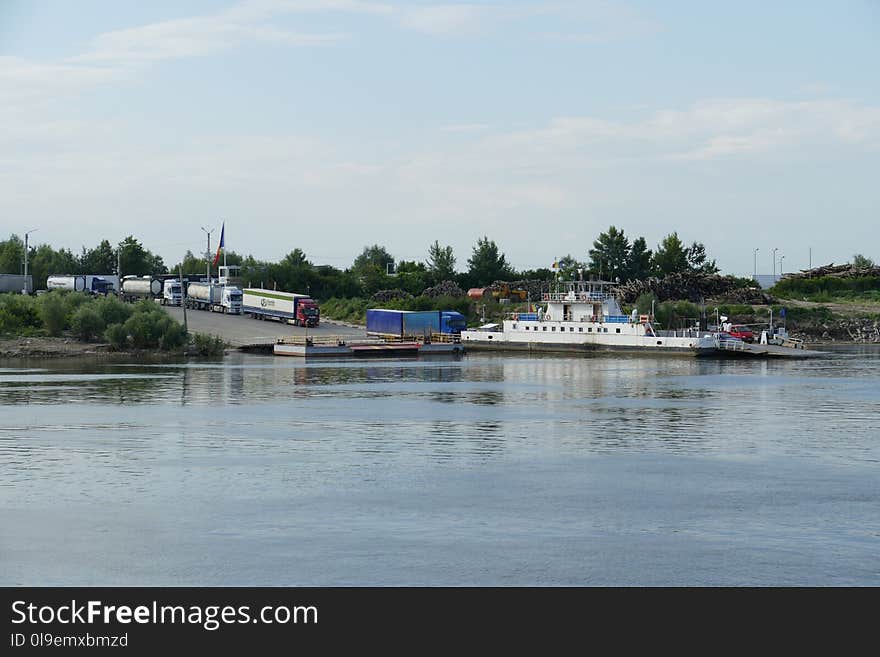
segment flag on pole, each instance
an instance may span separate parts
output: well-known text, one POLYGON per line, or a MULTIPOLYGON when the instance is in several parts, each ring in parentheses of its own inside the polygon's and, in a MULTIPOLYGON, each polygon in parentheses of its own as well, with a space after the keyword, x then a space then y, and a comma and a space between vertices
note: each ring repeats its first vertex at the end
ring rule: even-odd
POLYGON ((558 264, 558 260, 555 260, 552 265, 552 269, 556 270, 557 269, 559 268, 558 264))
POLYGON ((224 237, 225 229, 225 221, 221 228, 221 234, 217 250, 214 261, 212 266, 217 266, 219 259, 221 250, 225 248, 225 241, 224 237))

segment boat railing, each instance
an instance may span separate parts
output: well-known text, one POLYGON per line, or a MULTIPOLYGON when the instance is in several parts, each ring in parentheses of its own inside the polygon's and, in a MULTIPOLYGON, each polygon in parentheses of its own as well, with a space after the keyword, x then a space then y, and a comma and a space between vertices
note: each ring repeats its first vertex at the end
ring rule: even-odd
POLYGON ((613 297, 613 295, 607 293, 593 292, 577 292, 572 291, 568 292, 548 292, 541 295, 542 301, 548 302, 563 302, 567 301, 584 302, 603 302, 613 297))
POLYGON ((432 333, 430 337, 430 342, 437 343, 461 343, 461 338, 460 334, 440 333, 432 333))
MULTIPOLYGON (((276 344, 282 344, 308 346, 315 346, 317 345, 326 346, 330 345, 341 346, 345 345, 347 340, 351 340, 353 336, 327 335, 322 335, 308 336, 302 335, 300 336, 287 336, 281 337, 276 340, 276 344)), ((374 339, 360 340, 359 338, 358 342, 374 342, 378 343, 382 340, 374 339)))
POLYGON ((746 343, 740 339, 730 338, 723 338, 716 336, 715 339, 715 345, 717 349, 728 351, 747 351, 746 343))

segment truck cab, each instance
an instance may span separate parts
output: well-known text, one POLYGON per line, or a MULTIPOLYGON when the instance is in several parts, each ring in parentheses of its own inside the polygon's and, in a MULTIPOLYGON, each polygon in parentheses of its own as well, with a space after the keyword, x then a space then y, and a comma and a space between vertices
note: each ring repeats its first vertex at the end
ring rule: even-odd
POLYGON ((182 287, 180 281, 177 279, 166 279, 163 284, 162 305, 180 306, 182 303, 182 287))
POLYGON ((221 304, 226 314, 241 314, 242 310, 242 301, 243 295, 240 288, 231 286, 224 286, 222 294, 221 304))
POLYGON ((467 328, 467 322, 465 317, 461 313, 454 311, 442 311, 441 318, 440 332, 446 334, 458 334, 467 328))
POLYGON ((320 311, 317 303, 312 298, 297 299, 296 324, 307 327, 315 327, 319 325, 320 319, 320 311))

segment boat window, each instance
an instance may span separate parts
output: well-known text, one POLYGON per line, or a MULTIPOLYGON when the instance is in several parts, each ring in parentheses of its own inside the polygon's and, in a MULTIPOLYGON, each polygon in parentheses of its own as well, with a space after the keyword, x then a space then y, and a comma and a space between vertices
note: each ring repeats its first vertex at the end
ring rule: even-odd
POLYGON ((556 327, 554 326, 550 328, 552 329, 551 330, 555 332, 556 331, 556 327))
POLYGON ((592 332, 593 328, 592 330, 592 327, 588 327, 588 332, 592 332))
POLYGON ((578 332, 583 332, 583 327, 579 327, 578 330, 578 332))
POLYGON ((574 332, 574 327, 569 327, 569 331, 572 332, 574 332))
POLYGON ((618 327, 616 330, 616 334, 617 333, 619 334, 621 331, 620 327, 619 329, 618 327))
POLYGON ((547 327, 545 326, 541 328, 543 329, 541 330, 546 331, 547 329, 547 327))
POLYGON ((514 328, 512 329, 517 329, 517 325, 515 322, 512 327, 514 328))

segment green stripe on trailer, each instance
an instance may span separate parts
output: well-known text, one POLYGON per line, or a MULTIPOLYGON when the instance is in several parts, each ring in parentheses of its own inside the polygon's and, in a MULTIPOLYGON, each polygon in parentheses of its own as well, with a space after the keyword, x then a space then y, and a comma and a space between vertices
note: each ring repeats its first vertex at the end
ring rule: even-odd
POLYGON ((270 298, 286 301, 291 301, 295 298, 293 295, 289 296, 282 296, 278 294, 270 293, 265 292, 254 289, 245 289, 243 293, 254 295, 254 296, 270 298))

